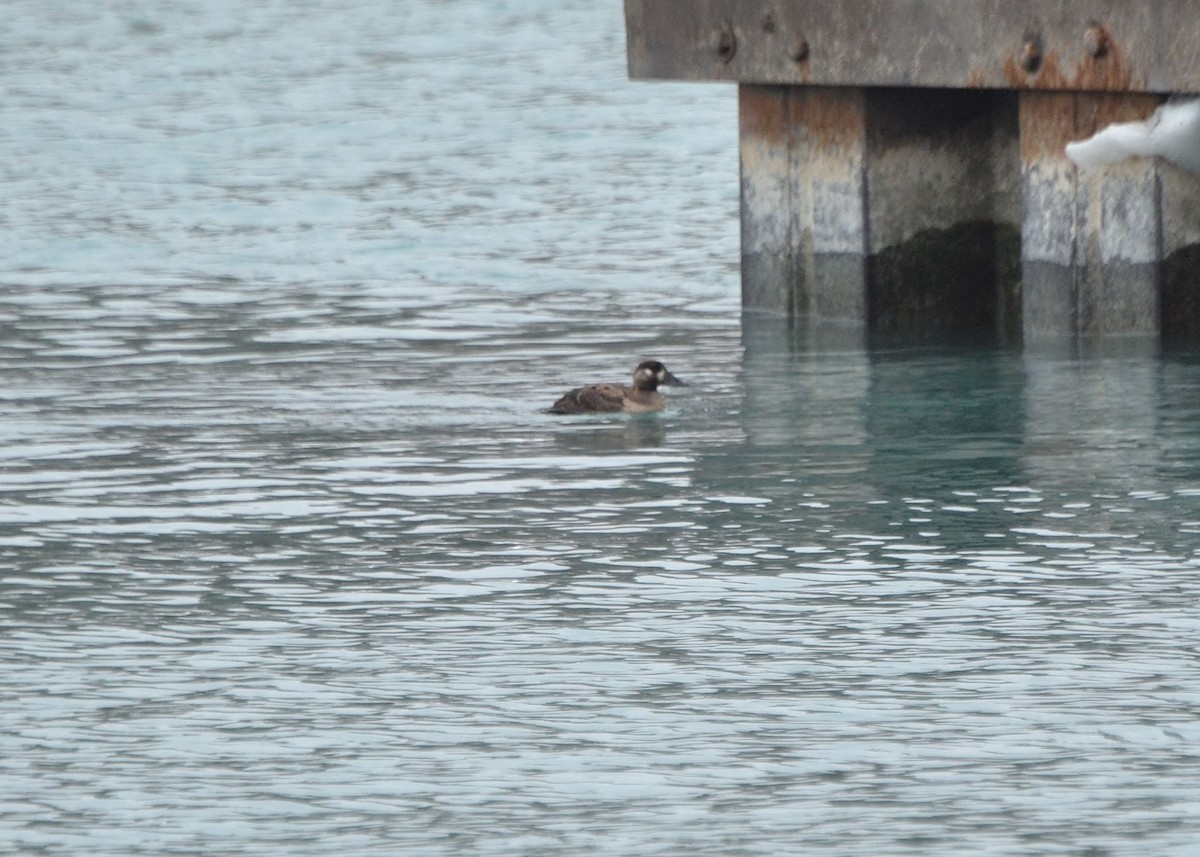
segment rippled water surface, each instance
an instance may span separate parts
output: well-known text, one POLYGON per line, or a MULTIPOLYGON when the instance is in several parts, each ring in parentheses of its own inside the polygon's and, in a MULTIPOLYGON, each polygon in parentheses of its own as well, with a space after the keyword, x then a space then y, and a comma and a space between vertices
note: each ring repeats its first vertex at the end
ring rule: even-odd
POLYGON ((1200 835, 1200 363, 1191 357, 867 349, 738 313, 735 105, 729 88, 627 83, 620 3, 544 2, 66 3, 9 3, 0 80, 0 622, 0 852, 28 854, 1193 854, 1200 835), (561 391, 587 380, 623 380, 642 356, 657 356, 688 381, 656 416, 561 418, 543 412, 561 391))

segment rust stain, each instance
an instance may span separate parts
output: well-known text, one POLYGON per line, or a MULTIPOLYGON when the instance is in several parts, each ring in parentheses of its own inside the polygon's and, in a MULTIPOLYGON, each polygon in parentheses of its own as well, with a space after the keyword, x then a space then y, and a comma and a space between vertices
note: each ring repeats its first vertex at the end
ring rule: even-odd
POLYGON ((1066 157, 1063 151, 1066 144, 1078 138, 1075 131, 1075 110, 1076 94, 1069 92, 1040 92, 1030 97, 1022 96, 1019 107, 1020 145, 1022 161, 1029 164, 1066 157))
POLYGON ((791 123, 788 106, 789 99, 786 87, 748 84, 743 84, 738 87, 739 129, 741 135, 754 137, 771 144, 785 143, 789 136, 791 123))
POLYGON ((865 105, 862 91, 856 88, 815 87, 809 88, 786 85, 744 85, 739 86, 739 126, 741 135, 774 145, 788 145, 796 131, 800 131, 819 148, 829 151, 860 147, 865 135, 865 105))
POLYGON ((806 85, 809 83, 811 74, 810 57, 806 57, 801 60, 795 62, 795 67, 799 78, 798 83, 801 85, 806 85))
POLYGON ((1065 158, 1064 147, 1069 142, 1086 138, 1112 123, 1143 120, 1162 102, 1159 96, 1146 93, 1146 72, 1136 73, 1127 50, 1103 24, 1094 21, 1082 35, 1078 61, 1064 60, 1058 50, 1048 50, 1032 72, 1023 67, 1017 52, 1010 53, 1003 61, 1003 75, 1011 88, 1025 92, 1036 91, 1020 101, 1020 147, 1024 163, 1032 163, 1065 158))
POLYGON ((801 90, 801 98, 796 102, 794 115, 797 122, 802 125, 812 141, 824 150, 856 149, 861 147, 866 131, 866 114, 864 98, 861 89, 811 88, 801 90))
POLYGON ((1146 93, 1105 93, 1077 99, 1075 114, 1075 130, 1080 137, 1090 136, 1112 123, 1139 121, 1147 119, 1163 101, 1163 96, 1146 93))
POLYGON ((810 79, 812 52, 810 44, 804 36, 800 34, 793 37, 789 42, 787 50, 788 57, 792 62, 800 84, 808 84, 810 79))
POLYGON ((1086 138, 1114 122, 1140 121, 1150 116, 1162 101, 1161 96, 1145 93, 1074 92, 1043 91, 1022 96, 1019 112, 1021 157, 1026 164, 1065 158, 1064 149, 1067 143, 1086 138))
MULTIPOLYGON (((1012 89, 1024 89, 1131 92, 1145 90, 1147 85, 1146 72, 1136 75, 1127 51, 1104 24, 1092 23, 1081 41, 1080 59, 1072 65, 1056 51, 1047 51, 1034 72, 1022 67, 1020 57, 1014 52, 1006 56, 1002 65, 1004 79, 1012 89), (1103 48, 1096 52, 1097 45, 1103 48)), ((983 76, 981 72, 972 70, 971 79, 983 76)))

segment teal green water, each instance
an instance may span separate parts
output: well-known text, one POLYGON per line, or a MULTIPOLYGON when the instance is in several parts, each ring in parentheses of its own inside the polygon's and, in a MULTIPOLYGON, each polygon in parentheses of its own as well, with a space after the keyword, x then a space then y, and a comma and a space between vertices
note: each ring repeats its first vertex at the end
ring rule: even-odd
POLYGON ((1200 586, 1200 361, 1190 354, 861 349, 848 334, 795 332, 779 319, 738 314, 735 117, 729 90, 625 83, 620 10, 583 3, 363 3, 349 5, 115 7, 100 12, 19 2, 2 42, 11 61, 2 108, 5 282, 0 298, 0 851, 24 854, 913 854, 1192 854, 1197 837, 1200 586), (651 355, 688 381, 656 416, 556 418, 543 410, 570 386, 622 378, 651 355), (117 146, 90 145, 101 128, 117 146))

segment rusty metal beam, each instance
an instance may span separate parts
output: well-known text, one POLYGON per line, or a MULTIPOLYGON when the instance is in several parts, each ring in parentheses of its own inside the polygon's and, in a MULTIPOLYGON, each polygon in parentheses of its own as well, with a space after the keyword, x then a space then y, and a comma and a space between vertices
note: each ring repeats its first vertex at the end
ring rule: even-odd
POLYGON ((1171 93, 1200 93, 1200 5, 1194 0, 625 0, 630 76, 635 79, 734 81, 738 83, 878 87, 927 87, 1171 93))

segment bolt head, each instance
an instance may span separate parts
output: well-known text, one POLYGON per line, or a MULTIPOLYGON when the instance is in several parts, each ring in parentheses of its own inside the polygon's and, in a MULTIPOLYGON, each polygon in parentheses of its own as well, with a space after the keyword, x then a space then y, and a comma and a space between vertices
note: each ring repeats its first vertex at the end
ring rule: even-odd
POLYGON ((1098 23, 1093 22, 1086 30, 1084 36, 1084 47, 1093 58, 1100 59, 1107 55, 1110 50, 1110 38, 1106 29, 1098 23))
POLYGON ((1043 58, 1041 38, 1036 36, 1027 36, 1022 45, 1019 55, 1020 66, 1028 73, 1034 73, 1040 68, 1043 58))
POLYGON ((735 35, 731 27, 725 26, 716 31, 714 35, 714 44, 716 52, 720 59, 726 63, 730 62, 736 53, 737 47, 735 35))

